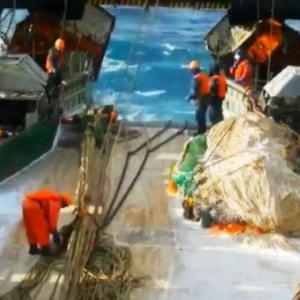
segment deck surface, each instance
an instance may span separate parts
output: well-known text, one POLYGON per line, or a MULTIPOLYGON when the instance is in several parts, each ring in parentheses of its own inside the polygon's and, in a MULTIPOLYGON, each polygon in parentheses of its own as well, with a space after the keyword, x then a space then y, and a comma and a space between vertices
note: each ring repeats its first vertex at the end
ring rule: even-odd
MULTIPOLYGON (((137 290, 132 294, 132 299, 173 300, 217 299, 276 300, 290 299, 300 278, 300 255, 295 253, 267 251, 242 246, 228 237, 216 237, 201 229, 199 223, 193 223, 182 219, 181 200, 167 196, 165 190, 166 168, 177 159, 188 136, 183 134, 151 154, 142 174, 123 207, 108 230, 115 234, 117 242, 130 246, 133 256, 132 271, 138 275, 148 275, 152 278, 146 282, 145 287, 137 290)), ((0 185, 0 262, 0 290, 4 292, 19 281, 36 259, 27 255, 27 247, 21 220, 21 200, 24 192, 46 185, 69 192, 74 191, 76 185, 79 154, 75 150, 58 148, 29 169, 0 185)), ((126 151, 134 148, 147 138, 153 135, 159 128, 139 129, 142 134, 139 138, 117 144, 110 168, 110 189, 107 195, 112 195, 123 166, 126 151)), ((135 174, 144 155, 144 150, 130 160, 128 172, 121 195, 135 174)), ((148 146, 150 147, 170 136, 176 129, 171 129, 148 146)))

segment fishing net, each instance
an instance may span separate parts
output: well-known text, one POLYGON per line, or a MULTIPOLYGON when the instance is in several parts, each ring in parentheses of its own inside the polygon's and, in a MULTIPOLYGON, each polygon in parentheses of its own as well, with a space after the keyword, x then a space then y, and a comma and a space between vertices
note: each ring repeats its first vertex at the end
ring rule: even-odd
POLYGON ((188 196, 192 192, 193 184, 194 171, 196 166, 197 166, 199 161, 203 156, 205 152, 206 148, 206 136, 198 135, 187 142, 184 147, 181 157, 177 163, 174 167, 172 171, 172 179, 175 184, 179 187, 181 194, 188 196))
POLYGON ((207 141, 208 148, 205 154, 202 170, 197 172, 194 179, 197 185, 193 196, 202 204, 210 206, 219 201, 225 204, 230 211, 248 224, 254 225, 267 231, 275 231, 287 234, 300 232, 300 177, 295 171, 299 157, 300 144, 298 135, 287 127, 276 124, 271 119, 252 113, 229 119, 218 124, 210 131, 207 141))

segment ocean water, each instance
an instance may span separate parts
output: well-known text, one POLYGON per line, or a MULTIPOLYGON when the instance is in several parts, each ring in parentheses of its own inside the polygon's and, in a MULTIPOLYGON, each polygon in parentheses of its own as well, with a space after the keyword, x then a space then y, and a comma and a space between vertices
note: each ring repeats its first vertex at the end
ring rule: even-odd
POLYGON ((208 69, 212 59, 205 48, 204 39, 205 35, 218 21, 224 15, 224 11, 214 11, 210 10, 198 11, 183 9, 153 8, 147 12, 140 8, 124 7, 112 7, 106 6, 107 10, 116 17, 116 24, 103 64, 98 81, 93 86, 94 102, 105 104, 115 104, 122 118, 131 121, 166 121, 171 120, 178 123, 186 121, 194 122, 194 106, 185 100, 190 88, 191 77, 187 68, 188 62, 194 59, 200 60, 204 70, 208 69))

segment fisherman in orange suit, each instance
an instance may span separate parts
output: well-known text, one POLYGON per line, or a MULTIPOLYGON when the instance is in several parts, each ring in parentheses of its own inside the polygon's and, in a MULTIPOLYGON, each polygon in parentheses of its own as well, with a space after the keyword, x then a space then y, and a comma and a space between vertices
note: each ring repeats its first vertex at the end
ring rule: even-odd
POLYGON ((199 62, 194 60, 190 62, 189 67, 190 71, 192 75, 192 84, 191 90, 189 94, 186 99, 189 101, 194 100, 196 108, 195 119, 196 117, 197 125, 198 129, 197 134, 202 134, 206 132, 207 126, 206 122, 207 112, 207 108, 210 100, 209 79, 208 75, 203 72, 200 68, 199 62))
POLYGON ((210 94, 211 96, 210 103, 207 109, 208 116, 207 120, 211 123, 207 125, 210 127, 219 122, 223 119, 222 108, 222 102, 224 99, 226 95, 227 90, 227 86, 226 77, 220 73, 219 65, 216 62, 210 69, 210 94))
POLYGON ((26 231, 28 242, 30 246, 29 251, 30 255, 40 254, 45 256, 49 256, 57 254, 50 246, 50 232, 53 236, 53 242, 56 244, 61 244, 61 237, 57 230, 57 225, 60 209, 67 206, 71 205, 73 201, 72 197, 66 193, 59 193, 47 188, 43 188, 36 191, 26 193, 22 203, 23 215, 23 219, 26 231))
POLYGON ((235 81, 236 82, 246 87, 250 87, 252 86, 253 68, 249 60, 248 60, 244 51, 239 49, 240 50, 237 50, 234 56, 234 63, 232 67, 230 69, 230 73, 233 77, 235 81))

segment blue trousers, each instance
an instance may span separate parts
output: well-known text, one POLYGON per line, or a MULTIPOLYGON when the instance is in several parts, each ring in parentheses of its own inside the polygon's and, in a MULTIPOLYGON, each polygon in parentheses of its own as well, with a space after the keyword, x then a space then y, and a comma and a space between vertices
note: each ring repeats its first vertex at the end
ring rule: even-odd
POLYGON ((207 115, 207 109, 210 102, 210 97, 208 96, 202 96, 195 100, 196 109, 195 113, 195 117, 197 124, 198 134, 204 134, 207 128, 206 123, 208 122, 206 121, 207 115))
POLYGON ((201 97, 196 103, 196 109, 195 116, 197 124, 198 132, 198 134, 203 134, 209 128, 223 119, 222 112, 222 103, 218 98, 207 96, 203 97, 201 97))
POLYGON ((216 97, 211 97, 210 102, 207 108, 206 117, 206 124, 209 128, 210 127, 223 120, 222 107, 222 100, 216 97))

